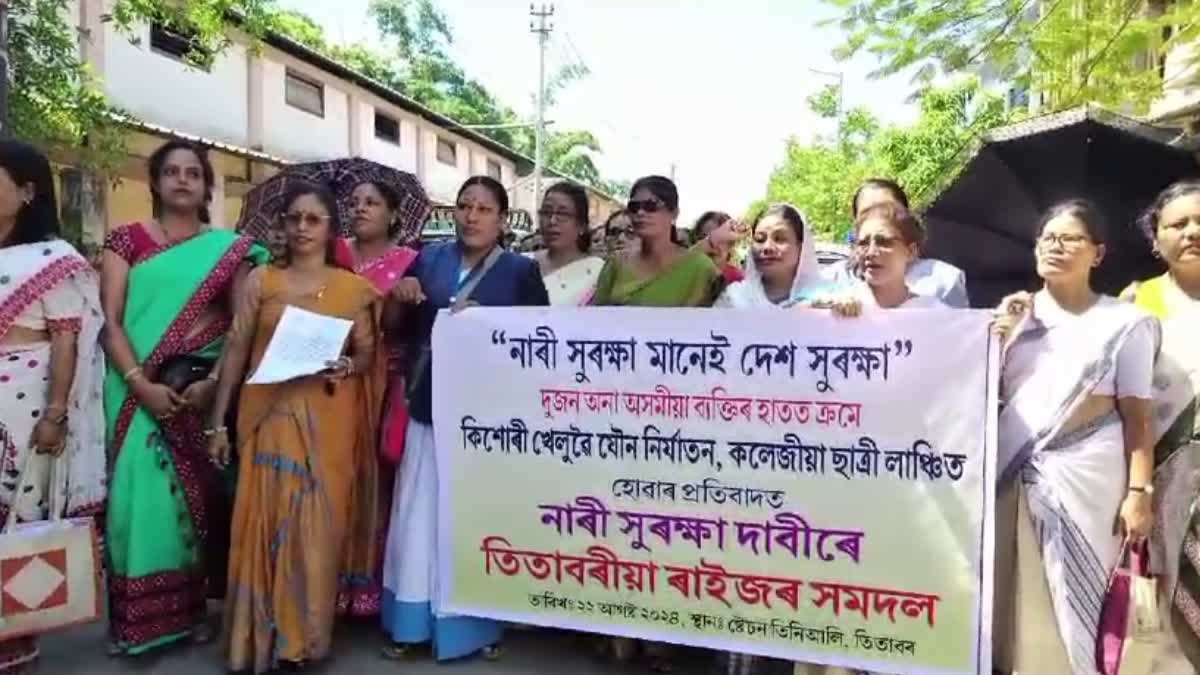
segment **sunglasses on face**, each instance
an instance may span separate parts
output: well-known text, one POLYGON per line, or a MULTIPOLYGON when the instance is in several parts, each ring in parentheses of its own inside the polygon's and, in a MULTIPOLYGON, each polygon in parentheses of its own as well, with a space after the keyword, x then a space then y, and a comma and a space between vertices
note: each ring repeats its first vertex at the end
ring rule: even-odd
POLYGON ((330 216, 306 212, 302 213, 296 212, 287 212, 280 217, 285 226, 296 227, 302 223, 310 227, 316 227, 330 220, 330 216))
POLYGON ((626 209, 630 214, 636 214, 641 211, 651 214, 656 213, 664 207, 662 203, 653 199, 645 200, 632 200, 628 202, 626 209))
POLYGON ((857 238, 854 242, 854 247, 857 251, 864 252, 869 249, 873 244, 875 248, 884 251, 890 251, 897 247, 898 242, 898 238, 878 235, 861 238, 857 238))

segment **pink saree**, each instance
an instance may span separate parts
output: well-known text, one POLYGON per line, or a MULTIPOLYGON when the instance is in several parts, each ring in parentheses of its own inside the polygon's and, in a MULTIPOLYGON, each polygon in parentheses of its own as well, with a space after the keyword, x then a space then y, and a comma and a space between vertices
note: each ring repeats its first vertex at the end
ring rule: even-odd
MULTIPOLYGON (((379 460, 379 502, 377 506, 378 539, 380 556, 375 567, 376 573, 369 579, 345 576, 339 580, 338 613, 352 617, 373 617, 379 615, 382 587, 382 558, 389 523, 395 466, 385 458, 385 446, 397 442, 393 421, 406 419, 403 372, 403 351, 399 340, 385 335, 387 350, 387 387, 383 399, 384 413, 381 418, 380 447, 377 456, 379 460)), ((385 295, 401 279, 418 254, 409 247, 398 247, 372 260, 358 262, 351 241, 343 239, 338 241, 336 256, 338 264, 351 270, 368 280, 377 291, 385 295)))

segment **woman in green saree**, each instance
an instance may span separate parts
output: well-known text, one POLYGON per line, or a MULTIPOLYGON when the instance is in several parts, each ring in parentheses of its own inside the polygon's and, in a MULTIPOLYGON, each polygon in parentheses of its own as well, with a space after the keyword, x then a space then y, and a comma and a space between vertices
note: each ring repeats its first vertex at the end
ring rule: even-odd
MULTIPOLYGON (((710 307, 724 287, 721 274, 709 256, 707 238, 689 249, 678 243, 674 225, 679 213, 679 196, 676 186, 670 179, 660 176, 648 176, 638 180, 631 189, 627 210, 640 245, 637 252, 626 257, 614 256, 605 265, 599 276, 591 304, 597 306, 674 307, 710 307)), ((674 669, 669 645, 639 641, 628 638, 614 638, 611 644, 615 657, 621 661, 631 660, 640 644, 653 672, 669 672, 674 669)), ((732 232, 732 227, 725 227, 722 232, 732 232)))
POLYGON ((212 638, 205 614, 207 597, 223 593, 224 553, 228 547, 228 504, 220 477, 207 459, 203 422, 215 388, 214 367, 231 320, 231 299, 254 263, 266 263, 267 252, 247 238, 207 227, 214 173, 202 149, 183 142, 168 142, 149 158, 149 171, 155 218, 150 224, 133 223, 114 230, 105 241, 101 269, 101 298, 106 321, 104 345, 109 359, 104 394, 110 470, 109 501, 106 524, 111 653, 135 655, 188 636, 201 643, 212 638))
POLYGON ((600 274, 591 304, 598 306, 691 307, 709 307, 723 289, 720 273, 708 255, 707 241, 702 241, 690 249, 684 247, 676 239, 674 224, 679 212, 679 198, 677 188, 671 180, 661 176, 648 176, 638 180, 631 190, 627 211, 632 221, 634 232, 641 242, 638 253, 627 258, 611 258, 600 274))

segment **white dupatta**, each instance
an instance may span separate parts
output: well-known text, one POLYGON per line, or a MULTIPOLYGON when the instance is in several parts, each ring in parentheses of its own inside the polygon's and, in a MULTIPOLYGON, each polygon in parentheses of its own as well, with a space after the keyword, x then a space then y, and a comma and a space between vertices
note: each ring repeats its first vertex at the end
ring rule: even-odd
POLYGON ((815 241, 807 216, 800 213, 803 224, 803 238, 798 262, 787 301, 777 305, 768 298, 763 282, 761 273, 754 260, 753 255, 747 256, 744 270, 745 278, 728 286, 714 303, 714 307, 727 308, 750 308, 780 306, 786 306, 803 298, 805 290, 815 285, 826 285, 830 284, 822 276, 816 250, 815 241))

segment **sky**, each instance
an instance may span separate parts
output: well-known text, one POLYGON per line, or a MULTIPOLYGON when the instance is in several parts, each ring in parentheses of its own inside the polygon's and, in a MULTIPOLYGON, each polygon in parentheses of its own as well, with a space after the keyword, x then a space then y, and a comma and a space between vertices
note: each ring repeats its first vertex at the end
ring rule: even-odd
MULTIPOLYGON (((557 129, 581 128, 593 131, 604 150, 595 160, 603 175, 630 180, 650 173, 674 174, 680 190, 682 224, 709 208, 741 213, 751 201, 763 197, 771 170, 782 161, 787 137, 832 133, 834 121, 817 119, 806 109, 805 98, 836 78, 811 72, 811 68, 844 73, 846 108, 865 106, 885 121, 906 122, 917 116, 914 107, 904 102, 912 89, 904 76, 877 81, 867 77, 877 64, 868 56, 839 64, 830 53, 842 38, 838 28, 815 25, 830 14, 820 0, 560 0, 554 4, 553 32, 547 47, 547 73, 571 62, 583 62, 591 74, 571 84, 547 115, 557 129)), ((533 113, 538 72, 538 44, 531 31, 528 0, 438 0, 454 32, 453 56, 469 75, 479 80, 518 113, 533 113)), ((281 0, 282 6, 303 11, 322 25, 331 41, 381 43, 367 14, 369 0, 281 0)))

